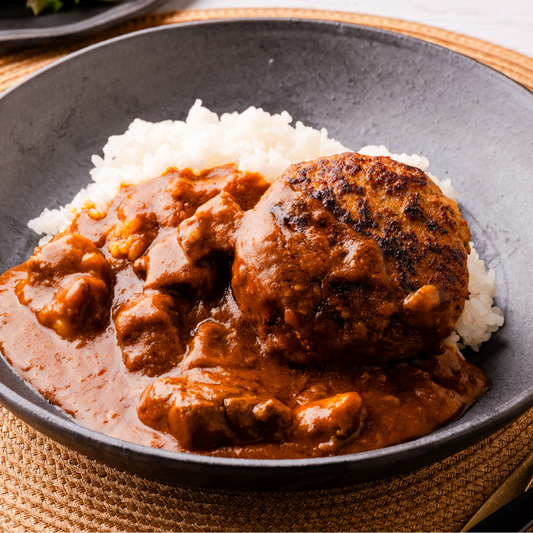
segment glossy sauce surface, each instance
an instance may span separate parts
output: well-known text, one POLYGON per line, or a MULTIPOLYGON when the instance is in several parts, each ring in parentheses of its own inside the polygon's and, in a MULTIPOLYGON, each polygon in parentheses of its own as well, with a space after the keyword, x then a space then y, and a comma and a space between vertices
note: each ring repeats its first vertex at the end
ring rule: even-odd
MULTIPOLYGON (((315 195, 300 191, 292 175, 270 187, 258 174, 241 174, 231 164, 200 174, 170 169, 165 175, 135 187, 125 187, 105 214, 90 205, 76 218, 69 229, 35 252, 29 261, 5 273, 0 280, 0 347, 15 370, 46 397, 87 427, 124 440, 160 448, 221 456, 275 459, 332 455, 370 450, 417 438, 456 418, 488 388, 488 379, 480 369, 466 362, 456 350, 441 345, 463 302, 462 225, 455 222, 453 208, 436 207, 448 240, 457 225, 457 243, 450 241, 443 249, 456 259, 456 266, 440 274, 413 274, 405 284, 396 278, 386 254, 386 245, 364 228, 338 219, 315 195), (332 339, 314 333, 331 322, 332 339), (397 351, 393 347, 400 333, 405 339, 397 351), (310 331, 307 325, 311 308, 315 327, 310 331), (306 268, 320 280, 298 273, 306 268), (366 293, 375 298, 365 307, 366 293)), ((411 206, 421 206, 420 196, 430 185, 400 169, 396 173, 418 190, 411 194, 411 206)), ((422 263, 430 265, 431 257, 425 254, 422 263)), ((430 189, 428 204, 436 205, 430 189)), ((432 240, 427 250, 436 250, 432 240)))

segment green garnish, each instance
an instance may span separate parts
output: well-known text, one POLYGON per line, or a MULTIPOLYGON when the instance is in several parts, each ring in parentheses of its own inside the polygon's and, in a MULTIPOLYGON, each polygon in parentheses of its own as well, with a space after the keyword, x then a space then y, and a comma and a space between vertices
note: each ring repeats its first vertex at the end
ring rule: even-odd
MULTIPOLYGON (((26 0, 26 6, 32 9, 34 15, 38 15, 40 13, 45 9, 50 9, 56 11, 56 12, 62 8, 65 3, 61 0, 26 0)), ((80 0, 75 0, 75 3, 78 4, 80 0)))
POLYGON ((54 9, 52 10, 57 11, 63 6, 63 2, 60 0, 27 0, 26 6, 32 9, 34 15, 38 15, 41 11, 47 8, 54 9))

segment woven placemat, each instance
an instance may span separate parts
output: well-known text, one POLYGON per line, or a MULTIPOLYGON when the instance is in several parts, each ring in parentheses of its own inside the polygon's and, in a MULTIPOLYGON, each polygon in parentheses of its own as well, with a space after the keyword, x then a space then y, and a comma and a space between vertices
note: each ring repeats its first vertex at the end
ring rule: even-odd
MULTIPOLYGON (((533 447, 533 409, 517 421, 484 441, 445 460, 414 472, 373 482, 337 489, 291 493, 243 493, 171 487, 130 475, 91 460, 45 437, 0 407, 0 530, 6 531, 373 531, 457 531, 533 447)), ((35 70, 67 54, 93 43, 140 29, 177 22, 233 17, 278 16, 342 21, 387 29, 436 43, 484 62, 533 89, 533 59, 482 41, 414 23, 366 15, 309 10, 279 9, 229 9, 165 13, 143 17, 88 38, 14 50, 0 57, 0 91, 5 89, 35 70)))

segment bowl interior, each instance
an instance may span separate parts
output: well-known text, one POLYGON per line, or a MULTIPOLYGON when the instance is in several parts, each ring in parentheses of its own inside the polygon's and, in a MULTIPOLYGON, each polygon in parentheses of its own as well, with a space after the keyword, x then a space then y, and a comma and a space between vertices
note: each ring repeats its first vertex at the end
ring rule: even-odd
POLYGON ((88 180, 92 154, 99 154, 109 135, 121 134, 136 116, 151 121, 182 119, 197 98, 216 113, 242 111, 252 105, 274 113, 285 110, 308 126, 327 128, 330 135, 355 150, 367 144, 385 144, 393 153, 418 153, 430 159, 429 171, 442 179, 450 178, 459 195, 459 205, 471 228, 474 244, 490 268, 494 268, 499 289, 496 302, 505 311, 506 325, 477 353, 467 352, 468 359, 484 368, 492 380, 492 389, 456 422, 419 440, 375 452, 321 460, 260 462, 209 459, 142 448, 96 434, 80 427, 45 402, 1 363, 0 395, 4 404, 42 431, 88 455, 143 475, 208 487, 232 488, 228 473, 240 472, 240 488, 299 488, 344 484, 418 467, 466 447, 503 426, 533 404, 533 368, 531 364, 533 279, 530 273, 533 184, 533 94, 490 68, 437 46, 388 32, 346 24, 299 20, 250 19, 169 26, 136 33, 88 48, 54 64, 0 96, 0 215, 2 255, 0 261, 2 271, 25 260, 39 239, 25 225, 45 208, 65 204, 88 180))

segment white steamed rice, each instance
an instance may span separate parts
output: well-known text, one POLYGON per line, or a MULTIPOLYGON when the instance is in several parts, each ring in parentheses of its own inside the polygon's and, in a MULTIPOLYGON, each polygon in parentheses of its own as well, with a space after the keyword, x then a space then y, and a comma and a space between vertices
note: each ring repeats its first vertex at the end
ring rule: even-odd
MULTIPOLYGON (((251 107, 242 113, 227 113, 219 116, 205 108, 198 99, 189 112, 186 121, 165 121, 153 124, 136 118, 124 134, 110 137, 103 150, 104 157, 92 155, 94 167, 90 172, 93 182, 79 192, 69 204, 58 209, 45 209, 39 217, 28 222, 28 226, 38 234, 45 234, 40 243, 45 243, 53 236, 67 228, 76 214, 90 200, 97 210, 105 212, 122 185, 136 184, 161 175, 168 167, 189 168, 196 172, 230 163, 236 163, 242 172, 257 172, 272 182, 291 164, 348 151, 341 143, 329 138, 326 129, 316 130, 297 122, 294 127, 290 125, 292 119, 287 111, 273 116, 261 109, 251 107)), ((505 322, 500 308, 493 306, 493 299, 497 289, 494 270, 487 271, 471 243, 472 250, 468 259, 470 296, 451 336, 446 342, 450 344, 457 343, 458 347, 469 346, 477 351, 481 343, 486 341, 505 322)), ((427 159, 418 155, 392 154, 383 146, 366 146, 358 152, 368 155, 386 155, 400 162, 417 167, 425 171, 429 164, 427 159)), ((457 201, 457 194, 448 178, 442 181, 428 173, 431 178, 449 198, 457 201)))

